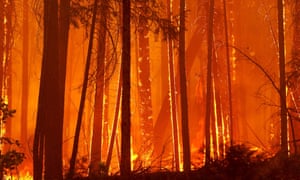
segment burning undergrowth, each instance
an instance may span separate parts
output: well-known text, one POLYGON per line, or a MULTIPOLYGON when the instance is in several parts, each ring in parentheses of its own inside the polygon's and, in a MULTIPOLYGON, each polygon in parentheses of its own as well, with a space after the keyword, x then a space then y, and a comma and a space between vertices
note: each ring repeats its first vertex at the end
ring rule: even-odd
MULTIPOLYGON (((165 179, 213 179, 299 179, 300 165, 300 155, 292 155, 287 159, 283 159, 279 152, 278 154, 272 155, 267 152, 265 152, 258 148, 248 146, 243 144, 239 144, 228 148, 226 152, 226 155, 223 159, 213 160, 208 163, 200 168, 192 170, 191 172, 187 174, 182 172, 175 172, 171 170, 165 169, 157 170, 157 168, 153 169, 154 167, 143 168, 133 171, 130 179, 149 180, 156 179, 154 180, 165 179)), ((119 175, 104 176, 103 175, 98 177, 93 177, 92 179, 122 179, 119 175)), ((77 177, 77 179, 91 179, 90 177, 77 177)))

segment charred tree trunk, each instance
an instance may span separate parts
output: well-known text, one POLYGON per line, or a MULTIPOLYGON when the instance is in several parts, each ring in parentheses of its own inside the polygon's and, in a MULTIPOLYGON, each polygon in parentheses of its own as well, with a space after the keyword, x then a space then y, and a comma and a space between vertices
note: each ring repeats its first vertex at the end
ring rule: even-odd
POLYGON ((291 109, 289 112, 289 116, 291 127, 291 132, 293 139, 293 143, 294 147, 293 149, 295 154, 298 154, 299 143, 298 145, 296 140, 299 136, 300 135, 297 130, 299 129, 300 125, 299 119, 300 107, 300 97, 299 99, 300 90, 298 86, 300 77, 299 65, 300 61, 300 19, 299 21, 300 15, 300 1, 295 0, 293 3, 293 15, 294 35, 293 33, 292 55, 292 60, 290 61, 291 71, 287 74, 290 98, 289 109, 291 109))
POLYGON ((206 105, 205 124, 205 134, 206 138, 205 145, 206 143, 205 152, 205 164, 207 165, 210 161, 211 160, 210 153, 210 142, 211 114, 211 110, 212 90, 212 71, 213 51, 213 29, 214 9, 214 0, 210 0, 208 20, 207 43, 208 43, 207 48, 208 52, 207 53, 208 57, 207 68, 207 87, 206 94, 207 92, 206 99, 206 105))
POLYGON ((91 25, 89 41, 87 56, 86 64, 85 68, 84 77, 81 95, 79 110, 76 124, 75 135, 74 139, 72 152, 69 171, 67 177, 69 179, 73 178, 73 177, 75 173, 75 165, 79 142, 80 130, 82 122, 83 114, 84 107, 86 94, 88 81, 88 78, 90 66, 91 57, 93 44, 95 25, 97 12, 97 8, 98 0, 95 0, 93 10, 92 24, 91 25))
POLYGON ((101 158, 102 154, 102 137, 103 122, 104 98, 105 76, 104 67, 105 63, 106 39, 106 23, 108 3, 107 0, 102 0, 100 3, 100 10, 101 8, 100 15, 99 29, 98 42, 97 63, 96 86, 95 101, 94 118, 93 131, 91 153, 91 166, 90 175, 96 175, 98 170, 99 164, 102 160, 101 158))
POLYGON ((182 132, 183 154, 183 160, 184 172, 189 172, 191 167, 190 152, 190 141, 189 137, 188 112, 188 106, 186 80, 186 72, 185 51, 185 0, 180 0, 180 19, 179 50, 179 61, 180 83, 180 88, 181 106, 181 110, 182 132))
POLYGON ((62 174, 62 140, 64 108, 64 90, 65 74, 62 74, 60 68, 65 66, 66 59, 63 60, 59 58, 59 37, 58 2, 46 0, 44 2, 45 7, 44 10, 44 47, 40 86, 38 110, 34 143, 34 178, 42 179, 43 163, 44 161, 45 169, 44 179, 63 179, 62 174))
MULTIPOLYGON (((68 50, 69 46, 68 45, 69 36, 70 16, 70 0, 60 0, 60 4, 59 13, 60 14, 59 19, 59 58, 61 63, 59 68, 59 72, 61 76, 67 76, 66 74, 67 64, 68 54, 68 50)), ((67 92, 61 100, 60 104, 64 104, 64 107, 60 110, 64 110, 64 124, 67 125, 71 124, 69 116, 70 110, 69 94, 71 93, 69 90, 70 88, 68 83, 69 77, 65 77, 61 87, 59 87, 61 91, 64 91, 67 92), (66 102, 62 101, 66 99, 66 102), (65 87, 67 90, 65 91, 65 87)), ((68 148, 69 147, 63 146, 64 153, 67 152, 68 148)), ((65 138, 68 131, 64 130, 63 135, 65 138)), ((64 129, 68 129, 65 126, 64 129)))
POLYGON ((282 0, 278 0, 277 2, 278 14, 278 33, 279 41, 278 39, 279 47, 279 60, 280 80, 280 100, 281 116, 280 114, 281 120, 281 151, 283 159, 288 157, 288 153, 287 132, 287 115, 286 94, 286 88, 285 67, 285 48, 284 27, 284 17, 283 2, 282 0))
POLYGON ((130 77, 130 69, 131 71, 130 64, 131 60, 130 51, 130 13, 130 0, 123 0, 123 5, 122 9, 123 17, 122 15, 123 21, 122 19, 123 24, 122 31, 122 70, 121 68, 123 78, 122 87, 122 107, 121 113, 122 111, 121 118, 121 155, 120 170, 121 176, 125 179, 129 179, 131 172, 131 156, 130 151, 131 147, 130 140, 130 128, 131 130, 130 123, 131 118, 130 99, 130 89, 131 84, 130 77))
POLYGON ((45 141, 45 170, 44 179, 62 179, 62 143, 64 107, 64 90, 65 74, 60 74, 60 67, 64 62, 59 57, 59 46, 58 15, 58 1, 49 0, 45 0, 44 3, 45 7, 44 24, 45 29, 44 38, 45 43, 44 50, 44 57, 43 61, 46 61, 45 65, 45 84, 40 84, 45 86, 45 94, 46 98, 45 102, 42 102, 43 106, 47 107, 40 112, 43 113, 45 118, 38 120, 45 121, 45 141))
MULTIPOLYGON (((293 51, 292 58, 294 61, 295 59, 297 66, 300 60, 300 1, 295 1, 295 6, 294 11, 295 9, 294 24, 295 24, 294 29, 293 47, 293 51)), ((295 154, 297 154, 298 144, 295 142, 294 141, 295 150, 295 154)), ((296 104, 300 106, 300 99, 297 99, 296 104)), ((300 91, 300 89, 297 89, 297 95, 299 95, 295 97, 299 97, 300 91)), ((299 122, 295 122, 294 124, 297 124, 297 127, 299 127, 299 122)), ((298 68, 299 67, 293 67, 298 71, 299 71, 298 68)), ((292 118, 291 121, 293 120, 292 118)), ((298 133, 296 134, 299 135, 298 133)), ((300 136, 296 136, 298 137, 300 136)), ((295 138, 293 139, 295 140, 295 138)))

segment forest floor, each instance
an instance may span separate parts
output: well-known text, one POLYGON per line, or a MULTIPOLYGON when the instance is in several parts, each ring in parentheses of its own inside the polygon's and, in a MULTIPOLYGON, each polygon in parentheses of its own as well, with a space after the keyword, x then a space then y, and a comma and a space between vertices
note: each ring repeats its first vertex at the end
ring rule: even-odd
MULTIPOLYGON (((296 167, 289 166, 281 169, 275 168, 267 168, 258 166, 247 169, 242 169, 240 168, 228 170, 221 170, 216 167, 204 168, 197 170, 191 171, 190 173, 186 174, 182 172, 158 172, 139 174, 134 174, 128 179, 133 180, 278 180, 276 179, 285 180, 296 180, 300 179, 300 164, 298 163, 292 165, 296 167)), ((122 180, 121 176, 100 176, 92 178, 91 177, 79 178, 73 178, 76 180, 122 180)))
MULTIPOLYGON (((189 173, 177 172, 158 172, 140 171, 140 173, 132 173, 130 180, 183 180, 187 179, 191 180, 195 180, 199 179, 204 180, 210 179, 223 180, 241 180, 245 179, 254 180, 267 180, 272 179, 289 180, 293 179, 294 180, 300 179, 300 155, 291 155, 286 159, 282 158, 281 154, 270 156, 265 153, 259 153, 256 151, 250 149, 243 145, 239 145, 233 147, 229 149, 225 158, 221 160, 215 160, 210 163, 209 164, 198 169, 194 170, 189 173)), ((79 177, 74 179, 81 180, 98 180, 96 179, 114 180, 125 179, 118 175, 112 176, 105 176, 101 176, 92 178, 90 177, 79 177)))

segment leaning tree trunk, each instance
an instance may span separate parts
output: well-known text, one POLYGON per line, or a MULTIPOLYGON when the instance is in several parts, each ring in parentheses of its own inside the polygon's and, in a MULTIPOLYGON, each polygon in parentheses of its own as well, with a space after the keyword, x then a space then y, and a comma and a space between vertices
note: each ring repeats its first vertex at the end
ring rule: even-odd
POLYGON ((280 114, 281 120, 281 150, 282 156, 284 159, 288 157, 288 153, 287 132, 287 115, 286 94, 286 88, 285 67, 285 57, 284 28, 284 17, 283 2, 282 0, 278 0, 277 2, 278 14, 278 33, 279 41, 278 39, 279 47, 279 60, 280 80, 280 104, 281 116, 280 114))
POLYGON ((85 68, 84 77, 82 88, 80 103, 78 115, 76 124, 75 135, 74 139, 72 152, 69 171, 67 177, 68 179, 72 179, 75 173, 75 166, 76 158, 78 150, 79 142, 80 130, 82 122, 84 106, 88 82, 88 78, 90 66, 91 57, 93 44, 95 25, 97 12, 97 8, 98 0, 95 0, 93 10, 92 24, 91 25, 89 41, 87 56, 86 64, 85 68))
POLYGON ((206 92, 207 94, 206 101, 206 105, 205 124, 205 134, 206 140, 205 145, 206 143, 205 152, 205 164, 207 165, 210 161, 211 160, 210 153, 210 140, 211 112, 212 89, 212 69, 213 49, 213 29, 214 9, 214 0, 210 0, 209 9, 209 13, 208 17, 209 17, 208 21, 208 25, 207 30, 208 28, 207 35, 207 50, 208 50, 207 54, 208 58, 207 67, 207 88, 206 92))
POLYGON ((185 51, 185 0, 180 0, 180 19, 179 50, 179 58, 180 86, 181 108, 182 133, 183 153, 183 160, 184 172, 189 172, 191 167, 190 152, 189 128, 188 121, 188 106, 186 80, 186 72, 185 51))
POLYGON ((130 64, 131 60, 130 51, 130 24, 130 0, 123 0, 123 5, 122 9, 123 17, 122 15, 123 20, 122 35, 122 70, 121 68, 123 79, 122 88, 122 93, 121 128, 121 155, 120 170, 121 176, 125 179, 129 179, 131 171, 131 167, 130 140, 130 128, 131 130, 130 123, 131 117, 130 112, 131 114, 130 103, 130 89, 131 84, 130 77, 130 69, 131 71, 130 64))
MULTIPOLYGON (((119 115, 121 103, 122 83, 122 72, 120 72, 119 81, 118 89, 117 93, 117 97, 115 109, 113 121, 112 130, 110 138, 109 146, 107 155, 106 166, 108 168, 110 167, 112 156, 114 144, 116 139, 118 123, 119 121, 119 115)), ((122 69, 122 66, 119 68, 122 69)))

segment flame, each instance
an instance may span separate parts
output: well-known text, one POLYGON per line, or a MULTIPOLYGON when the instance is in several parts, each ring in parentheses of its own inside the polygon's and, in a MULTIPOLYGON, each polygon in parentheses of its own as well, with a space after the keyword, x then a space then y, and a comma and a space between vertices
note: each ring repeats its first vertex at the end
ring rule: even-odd
POLYGON ((133 169, 135 160, 137 160, 138 156, 138 154, 134 152, 133 148, 131 146, 131 152, 130 150, 131 154, 131 169, 133 169))
POLYGON ((15 175, 4 175, 3 180, 33 180, 33 177, 29 172, 28 170, 25 174, 15 175))

